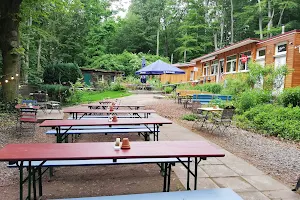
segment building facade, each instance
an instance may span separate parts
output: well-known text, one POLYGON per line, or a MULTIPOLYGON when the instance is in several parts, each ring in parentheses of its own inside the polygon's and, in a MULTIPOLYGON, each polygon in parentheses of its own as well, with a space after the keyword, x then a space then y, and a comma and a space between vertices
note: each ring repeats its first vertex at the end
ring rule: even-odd
MULTIPOLYGON (((276 84, 277 90, 279 90, 300 85, 300 30, 295 30, 288 32, 264 40, 254 39, 250 38, 222 48, 210 53, 194 59, 188 65, 183 67, 184 64, 175 64, 175 66, 179 67, 187 72, 185 79, 181 82, 186 82, 190 81, 190 74, 196 74, 193 80, 200 83, 213 82, 219 83, 224 81, 228 75, 233 75, 239 73, 246 73, 249 71, 248 64, 251 60, 264 66, 267 64, 272 64, 276 67, 283 65, 286 65, 293 71, 285 77, 283 79, 280 83, 276 84)), ((174 83, 179 82, 175 75, 163 75, 166 76, 175 76, 173 77, 165 77, 161 80, 169 80, 174 83)))

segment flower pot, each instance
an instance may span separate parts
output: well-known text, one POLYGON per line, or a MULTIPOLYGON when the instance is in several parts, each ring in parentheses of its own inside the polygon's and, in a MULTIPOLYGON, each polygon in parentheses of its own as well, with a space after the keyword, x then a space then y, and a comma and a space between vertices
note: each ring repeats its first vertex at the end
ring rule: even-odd
POLYGON ((129 140, 128 138, 123 138, 122 143, 121 149, 130 149, 130 145, 129 140))
POLYGON ((116 115, 114 115, 112 119, 112 122, 117 122, 118 120, 116 115))

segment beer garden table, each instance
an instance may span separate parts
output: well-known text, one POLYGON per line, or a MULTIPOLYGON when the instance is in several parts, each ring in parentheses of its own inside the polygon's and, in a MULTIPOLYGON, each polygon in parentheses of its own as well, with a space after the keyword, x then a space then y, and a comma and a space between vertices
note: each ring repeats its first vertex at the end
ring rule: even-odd
POLYGON ((56 132, 57 142, 61 142, 67 139, 68 135, 68 131, 73 127, 80 126, 110 126, 108 127, 123 125, 144 125, 148 128, 150 132, 154 134, 154 140, 157 139, 158 141, 159 126, 161 126, 164 124, 172 124, 172 121, 169 120, 164 118, 135 118, 134 120, 129 118, 119 118, 117 122, 108 121, 108 120, 109 119, 106 118, 102 119, 97 119, 75 120, 46 120, 40 124, 40 127, 51 127, 56 129, 56 132), (62 126, 66 126, 70 128, 63 130, 61 128, 62 126), (150 126, 149 128, 149 125, 153 125, 153 130, 150 126))
MULTIPOLYGON (((146 107, 144 106, 146 105, 134 104, 116 104, 115 106, 114 104, 114 109, 125 108, 134 109, 138 110, 138 109, 146 107)), ((82 104, 82 106, 86 106, 91 109, 102 109, 100 108, 106 109, 110 107, 112 105, 110 104, 103 104, 97 103, 93 103, 91 104, 82 104)))
MULTIPOLYGON (((197 190, 197 185, 198 165, 200 161, 209 157, 223 157, 226 155, 215 147, 204 141, 161 141, 159 142, 130 142, 131 149, 115 151, 113 142, 91 143, 61 143, 57 144, 53 143, 17 144, 9 144, 0 150, 0 161, 8 161, 10 164, 17 163, 20 171, 20 200, 23 200, 23 185, 28 181, 28 195, 26 199, 31 199, 32 192, 36 200, 36 181, 38 182, 39 196, 42 196, 42 171, 41 169, 46 161, 73 160, 107 159, 112 159, 115 163, 117 159, 130 159, 153 158, 177 158, 187 170, 187 189, 190 190, 190 176, 194 176, 194 190, 197 190), (24 162, 28 162, 27 171, 28 169, 28 176, 24 179, 23 169, 25 169, 24 162), (32 161, 41 161, 41 164, 36 168, 31 165, 32 161), (188 158, 188 163, 181 162, 181 158, 188 158), (194 159, 194 170, 191 169, 191 159, 194 159), (36 172, 38 175, 36 178, 36 172), (33 186, 33 191, 31 190, 33 186)), ((167 162, 166 167, 170 173, 164 177, 164 185, 170 185, 171 168, 171 164, 167 162)), ((68 120, 80 122, 84 120, 68 120)))
POLYGON ((144 118, 148 118, 148 116, 152 113, 156 113, 156 111, 152 110, 116 110, 112 111, 99 109, 78 108, 68 108, 63 110, 64 113, 68 113, 72 115, 73 119, 79 119, 89 114, 102 114, 106 115, 115 114, 117 115, 122 114, 129 114, 138 116, 139 118, 143 118, 139 115, 142 114, 144 114, 144 118), (79 117, 78 116, 81 112, 83 115, 79 117))

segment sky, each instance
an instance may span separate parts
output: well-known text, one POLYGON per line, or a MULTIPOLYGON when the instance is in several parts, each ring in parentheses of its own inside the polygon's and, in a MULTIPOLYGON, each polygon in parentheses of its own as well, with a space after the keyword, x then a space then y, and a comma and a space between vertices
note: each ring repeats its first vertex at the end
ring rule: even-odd
POLYGON ((119 0, 112 3, 112 9, 120 9, 120 8, 124 11, 121 11, 116 15, 122 18, 124 18, 126 15, 129 7, 131 3, 131 0, 119 0))

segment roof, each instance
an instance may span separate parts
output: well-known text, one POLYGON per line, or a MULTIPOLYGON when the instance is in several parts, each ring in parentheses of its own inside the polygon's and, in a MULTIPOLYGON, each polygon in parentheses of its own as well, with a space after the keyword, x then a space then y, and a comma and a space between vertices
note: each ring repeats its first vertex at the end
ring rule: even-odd
POLYGON ((261 41, 258 39, 253 38, 249 38, 244 40, 228 46, 224 47, 213 52, 202 56, 194 59, 190 61, 194 62, 202 60, 212 60, 210 58, 211 56, 213 60, 215 56, 222 53, 238 48, 252 43, 257 43, 261 41))
POLYGON ((174 66, 179 68, 184 67, 188 67, 193 66, 193 68, 196 64, 197 63, 192 63, 188 62, 190 63, 179 63, 171 64, 174 66))
POLYGON ((299 33, 300 33, 300 30, 293 30, 291 31, 285 32, 285 33, 274 36, 270 38, 265 39, 259 42, 258 44, 262 44, 266 42, 268 42, 272 40, 287 36, 292 34, 299 33))
POLYGON ((110 73, 119 73, 123 74, 125 72, 119 71, 107 70, 101 69, 87 68, 80 68, 81 71, 90 71, 95 72, 110 73))

